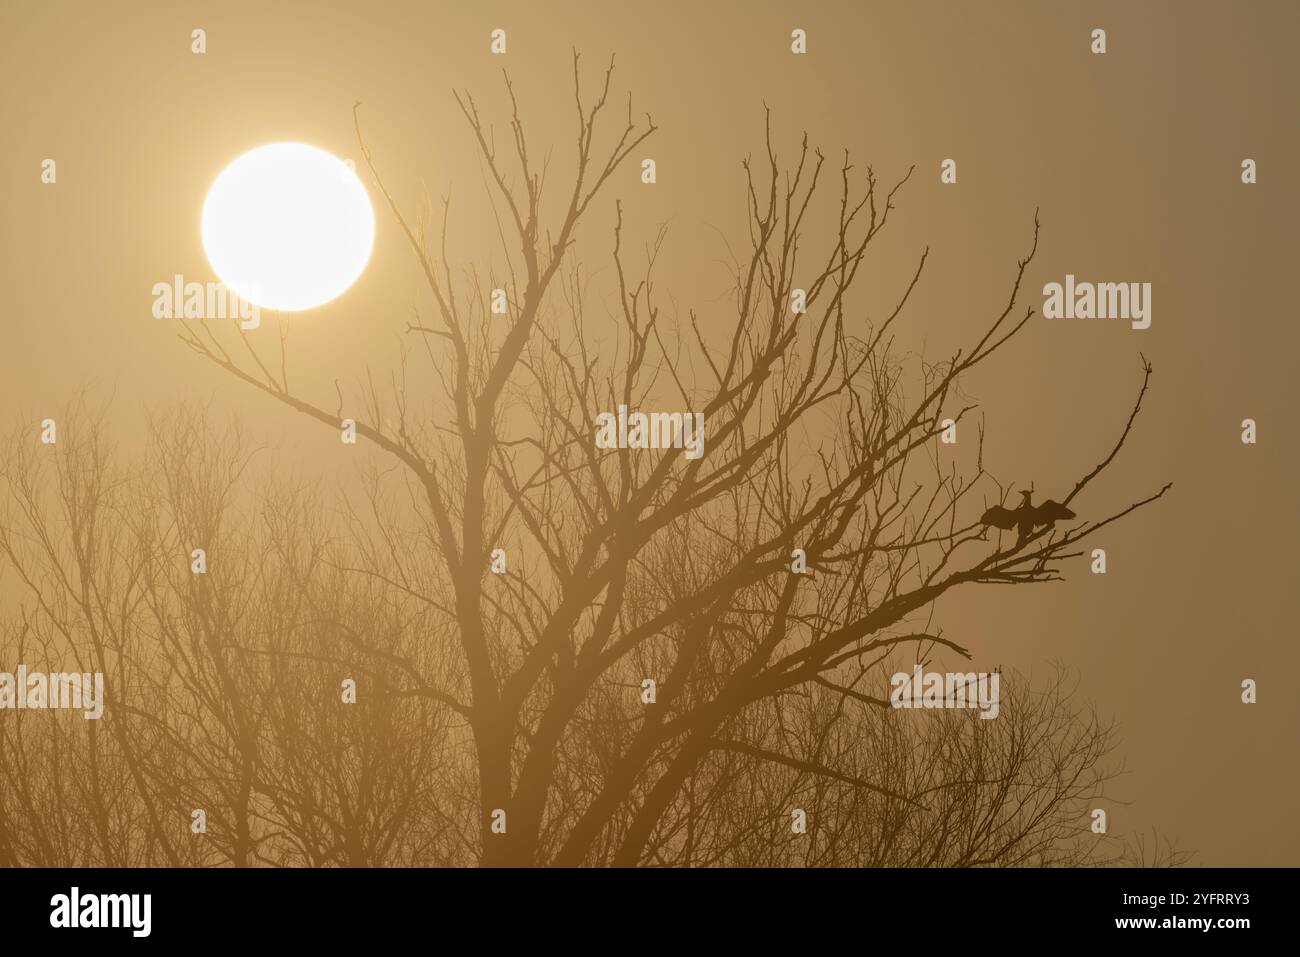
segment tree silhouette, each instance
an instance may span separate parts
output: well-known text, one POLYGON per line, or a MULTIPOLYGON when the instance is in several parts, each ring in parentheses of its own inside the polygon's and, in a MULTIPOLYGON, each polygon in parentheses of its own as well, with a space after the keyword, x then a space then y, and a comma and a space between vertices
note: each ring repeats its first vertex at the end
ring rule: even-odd
POLYGON ((0 648, 34 668, 103 672, 108 701, 101 721, 50 712, 7 712, 0 724, 0 864, 79 866, 426 863, 447 858, 444 824, 414 812, 420 802, 447 806, 427 782, 442 779, 447 753, 442 719, 424 702, 380 693, 366 696, 344 716, 338 705, 339 661, 347 657, 349 673, 382 689, 386 667, 378 654, 419 625, 377 593, 320 562, 332 533, 317 499, 299 489, 243 481, 254 456, 238 428, 215 427, 204 409, 182 407, 151 422, 148 454, 138 468, 114 458, 103 419, 78 403, 61 415, 57 447, 33 447, 26 427, 13 437, 1 471, 5 490, 0 552, 28 598, 0 632, 0 648), (200 542, 213 561, 206 575, 191 574, 189 553, 200 542), (362 628, 377 657, 358 656, 348 635, 362 628), (206 813, 206 832, 199 840, 190 831, 194 809, 206 813))
MULTIPOLYGON (((511 83, 509 146, 503 150, 468 92, 456 96, 481 158, 506 253, 502 276, 457 287, 448 255, 449 200, 436 243, 398 208, 357 128, 363 157, 416 257, 433 303, 433 318, 406 329, 427 359, 437 398, 424 400, 403 369, 389 388, 363 387, 356 433, 403 469, 372 472, 365 505, 345 516, 346 537, 328 533, 294 492, 256 507, 264 528, 227 546, 241 568, 196 583, 176 558, 190 541, 237 534, 215 524, 240 476, 229 442, 173 448, 163 497, 186 515, 206 501, 209 526, 137 534, 152 562, 104 589, 116 605, 147 605, 165 661, 147 669, 167 708, 105 722, 121 732, 113 768, 143 796, 169 774, 155 764, 180 756, 172 804, 216 799, 222 853, 229 862, 554 864, 1010 864, 1102 861, 1081 817, 1103 782, 1111 729, 1074 710, 1059 680, 1038 695, 1014 690, 997 722, 951 713, 913 715, 888 708, 890 669, 970 652, 933 625, 936 602, 956 586, 1054 581, 1088 535, 1162 496, 1168 486, 1102 518, 991 542, 979 519, 995 482, 979 460, 966 475, 937 452, 945 420, 963 421, 957 383, 1026 326, 1034 309, 1019 305, 1022 281, 1038 245, 1038 219, 1003 306, 942 363, 915 362, 893 339, 928 258, 901 280, 896 308, 876 323, 862 319, 849 294, 910 173, 886 189, 844 160, 833 174, 805 136, 792 164, 779 163, 768 120, 763 158, 744 161, 749 246, 734 262, 730 318, 667 310, 655 276, 662 229, 637 276, 626 261, 622 204, 613 201, 613 319, 589 315, 589 284, 574 251, 579 225, 656 127, 631 113, 607 136, 613 61, 591 101, 573 56, 577 156, 557 214, 548 217, 555 173, 531 154, 511 83), (703 412, 707 428, 704 450, 597 448, 597 417, 618 408, 703 412), (374 692, 361 720, 338 715, 336 689, 342 661, 374 692), (507 290, 508 315, 490 313, 486 289, 507 290), (793 808, 807 810, 809 834, 790 833, 793 808), (825 179, 838 183, 824 212, 825 179), (508 567, 490 570, 499 547, 508 567)), ((241 331, 246 360, 207 325, 187 325, 183 341, 240 381, 335 430, 346 412, 290 390, 284 336, 277 369, 241 331)), ((1131 414, 1115 443, 1062 501, 1068 507, 1107 468, 1129 437, 1152 374, 1147 362, 1131 414)), ((149 854, 187 862, 179 836, 141 838, 149 854)), ((33 835, 22 855, 56 860, 33 835)), ((86 628, 108 615, 88 607, 86 628)))

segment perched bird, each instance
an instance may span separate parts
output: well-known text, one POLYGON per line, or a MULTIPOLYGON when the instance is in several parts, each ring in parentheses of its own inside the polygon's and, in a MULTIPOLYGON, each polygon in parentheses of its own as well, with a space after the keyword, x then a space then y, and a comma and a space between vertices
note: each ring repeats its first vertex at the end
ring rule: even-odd
POLYGON ((1003 530, 1017 529, 1018 544, 1030 538, 1036 528, 1053 526, 1058 521, 1063 521, 1076 517, 1074 512, 1064 505, 1050 499, 1037 506, 1032 505, 1032 496, 1033 492, 1032 488, 1027 491, 1021 490, 1022 502, 1014 511, 998 504, 984 511, 980 521, 982 525, 1003 530))

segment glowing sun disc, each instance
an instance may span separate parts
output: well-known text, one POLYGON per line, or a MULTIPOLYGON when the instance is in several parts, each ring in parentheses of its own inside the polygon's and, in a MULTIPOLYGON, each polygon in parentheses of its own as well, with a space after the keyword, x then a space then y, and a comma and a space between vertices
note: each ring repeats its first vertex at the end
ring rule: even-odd
POLYGON ((374 213, 364 186, 349 166, 326 151, 302 143, 275 143, 256 148, 232 161, 217 177, 207 194, 202 213, 202 242, 212 269, 229 290, 261 307, 284 311, 300 311, 323 305, 346 291, 360 275, 369 261, 374 239, 374 213))

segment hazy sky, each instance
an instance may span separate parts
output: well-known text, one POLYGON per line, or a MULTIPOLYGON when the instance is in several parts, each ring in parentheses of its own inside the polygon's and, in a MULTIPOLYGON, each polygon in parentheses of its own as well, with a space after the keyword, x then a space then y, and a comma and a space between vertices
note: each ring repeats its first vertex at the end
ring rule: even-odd
MULTIPOLYGON (((1156 826, 1209 864, 1295 864, 1300 857, 1296 816, 1298 700, 1296 509, 1294 252, 1300 136, 1294 123, 1300 7, 1293 3, 686 3, 201 3, 7 4, 0 8, 1 266, 6 294, 0 401, 13 415, 46 416, 82 387, 114 400, 114 417, 129 435, 144 405, 198 395, 242 412, 266 441, 294 450, 306 470, 333 474, 337 441, 201 363, 149 309, 154 282, 212 278, 199 239, 199 214, 208 185, 231 159, 259 144, 295 139, 359 159, 351 117, 357 100, 371 151, 400 204, 413 211, 423 195, 453 194, 454 260, 489 256, 493 236, 476 155, 450 91, 467 87, 504 130, 502 66, 512 71, 529 137, 567 171, 573 149, 570 48, 581 50, 589 84, 615 52, 618 110, 628 90, 661 128, 642 152, 658 161, 658 184, 642 188, 632 167, 607 198, 622 197, 630 235, 644 239, 670 224, 660 279, 680 307, 723 313, 722 237, 745 240, 742 157, 762 147, 764 102, 785 155, 803 130, 836 163, 844 150, 889 182, 917 167, 866 270, 865 315, 893 306, 923 247, 932 250, 926 276, 912 301, 905 334, 911 347, 945 355, 1000 309, 1039 210, 1042 246, 1028 277, 1029 301, 1041 305, 1041 285, 1074 273, 1080 280, 1152 283, 1152 327, 1037 319, 995 362, 963 384, 987 416, 986 464, 1002 478, 1060 498, 1114 443, 1140 382, 1140 352, 1156 367, 1147 404, 1122 458, 1074 507, 1088 518, 1175 483, 1165 500, 1104 533, 1110 573, 1094 577, 1081 558, 1065 584, 957 593, 938 610, 946 635, 975 648, 978 661, 1032 669, 1059 658, 1082 672, 1082 695, 1119 720, 1129 773, 1112 787, 1111 829, 1127 833, 1156 826), (488 54, 489 30, 508 30, 507 56, 488 54), (1259 681, 1259 704, 1240 704, 1240 681, 1259 681), (1242 418, 1259 421, 1258 445, 1240 443, 1242 418), (790 30, 807 30, 808 55, 790 54, 790 30), (939 184, 942 159, 957 159, 958 184, 939 184), (1089 53, 1092 28, 1107 30, 1108 53, 1089 53), (1259 184, 1241 184, 1240 162, 1257 160, 1259 184), (58 161, 57 185, 39 182, 44 158, 58 161), (207 53, 190 53, 192 29, 207 31, 207 53)), ((413 308, 429 312, 422 279, 389 213, 380 207, 372 263, 348 294, 292 324, 292 375, 299 390, 328 404, 336 377, 347 384, 392 361, 413 308)), ((577 248, 593 270, 608 262, 607 220, 598 217, 577 248)))

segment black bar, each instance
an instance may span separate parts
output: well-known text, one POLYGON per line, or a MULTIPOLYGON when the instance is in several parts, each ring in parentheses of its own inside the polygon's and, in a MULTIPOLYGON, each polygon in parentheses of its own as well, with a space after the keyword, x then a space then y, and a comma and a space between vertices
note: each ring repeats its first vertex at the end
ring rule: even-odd
POLYGON ((815 951, 832 942, 874 949, 885 943, 912 952, 933 947, 946 953, 969 946, 1042 945, 1106 938, 1181 945, 1198 939, 1229 947, 1253 933, 1277 936, 1289 921, 1285 914, 1297 876, 1294 869, 903 870, 651 870, 595 871, 380 869, 283 870, 279 869, 134 870, 39 869, 0 871, 0 931, 7 946, 26 939, 71 946, 92 943, 181 945, 316 944, 331 946, 415 939, 421 951, 497 950, 512 942, 531 951, 597 943, 638 953, 674 942, 763 945, 782 940, 815 951), (69 899, 75 886, 82 907, 98 913, 102 895, 149 894, 148 936, 134 936, 143 926, 143 908, 128 911, 119 898, 104 911, 120 910, 122 927, 51 927, 60 894, 69 899), (1120 921, 1154 921, 1154 926, 1120 926, 1120 921), (1208 919, 1213 927, 1187 926, 1208 919))

